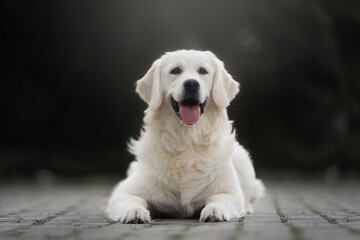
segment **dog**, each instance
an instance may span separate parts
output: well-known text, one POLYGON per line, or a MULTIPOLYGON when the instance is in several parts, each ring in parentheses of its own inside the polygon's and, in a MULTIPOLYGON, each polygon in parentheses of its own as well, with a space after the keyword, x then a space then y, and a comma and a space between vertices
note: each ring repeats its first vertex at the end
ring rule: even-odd
POLYGON ((211 51, 183 50, 165 53, 161 58, 155 61, 144 77, 137 81, 136 91, 148 105, 144 119, 144 125, 140 136, 138 140, 131 139, 129 146, 130 152, 135 155, 136 160, 130 164, 126 178, 115 187, 110 198, 107 211, 110 220, 125 223, 149 223, 152 218, 189 218, 200 217, 200 222, 217 221, 226 221, 239 218, 253 211, 253 206, 264 194, 265 189, 261 180, 256 179, 253 165, 248 153, 236 140, 233 124, 228 118, 226 107, 239 91, 239 85, 225 69, 223 63, 211 51))

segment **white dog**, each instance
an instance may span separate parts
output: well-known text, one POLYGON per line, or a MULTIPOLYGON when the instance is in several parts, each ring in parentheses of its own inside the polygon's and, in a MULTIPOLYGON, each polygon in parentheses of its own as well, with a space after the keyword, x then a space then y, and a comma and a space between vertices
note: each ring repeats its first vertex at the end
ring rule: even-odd
POLYGON ((144 125, 139 141, 131 140, 130 149, 137 159, 130 165, 127 178, 118 184, 115 188, 110 199, 108 210, 109 218, 114 221, 119 221, 123 223, 148 223, 152 217, 190 218, 196 216, 200 216, 200 221, 225 221, 243 216, 247 212, 251 213, 255 202, 264 194, 264 188, 262 182, 256 178, 253 166, 248 153, 236 140, 231 121, 228 120, 226 108, 239 90, 239 84, 227 73, 222 62, 212 53, 208 51, 181 50, 167 53, 153 63, 150 69, 143 78, 137 81, 136 91, 149 106, 145 112, 144 125))

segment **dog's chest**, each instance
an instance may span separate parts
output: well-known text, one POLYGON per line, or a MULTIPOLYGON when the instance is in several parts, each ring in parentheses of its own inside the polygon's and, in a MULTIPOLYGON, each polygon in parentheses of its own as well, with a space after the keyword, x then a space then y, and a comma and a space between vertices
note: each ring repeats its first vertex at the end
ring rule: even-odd
POLYGON ((196 197, 198 198, 200 192, 203 195, 209 187, 212 182, 208 180, 212 177, 216 167, 213 163, 214 162, 211 156, 196 154, 179 154, 170 159, 167 163, 167 167, 165 168, 164 173, 165 181, 174 188, 178 190, 179 196, 182 201, 189 201, 189 198, 196 197))
POLYGON ((206 201, 212 194, 211 181, 209 181, 209 172, 211 176, 211 164, 209 164, 209 157, 194 155, 190 158, 180 154, 170 159, 162 167, 162 174, 158 175, 158 179, 161 183, 157 185, 162 186, 160 193, 155 196, 152 196, 151 201, 150 200, 153 211, 158 213, 157 208, 162 209, 169 214, 174 214, 178 217, 189 217, 206 205, 206 201))
POLYGON ((184 152, 186 153, 181 153, 175 154, 168 156, 168 158, 165 162, 166 167, 165 168, 165 173, 171 182, 178 183, 184 183, 188 178, 192 178, 197 177, 201 178, 203 173, 210 167, 209 160, 210 162, 210 157, 206 155, 202 155, 190 152, 190 153, 184 152))

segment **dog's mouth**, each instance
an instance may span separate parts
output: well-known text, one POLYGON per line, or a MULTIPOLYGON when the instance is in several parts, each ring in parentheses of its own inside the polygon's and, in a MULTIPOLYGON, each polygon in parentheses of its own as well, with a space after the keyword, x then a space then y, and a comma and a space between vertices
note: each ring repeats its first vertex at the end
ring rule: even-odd
POLYGON ((171 96, 171 103, 173 108, 175 112, 182 122, 183 122, 188 125, 192 125, 197 123, 199 120, 201 115, 203 114, 205 105, 206 105, 206 100, 202 103, 201 103, 197 100, 194 98, 188 98, 184 100, 181 102, 176 102, 171 96))

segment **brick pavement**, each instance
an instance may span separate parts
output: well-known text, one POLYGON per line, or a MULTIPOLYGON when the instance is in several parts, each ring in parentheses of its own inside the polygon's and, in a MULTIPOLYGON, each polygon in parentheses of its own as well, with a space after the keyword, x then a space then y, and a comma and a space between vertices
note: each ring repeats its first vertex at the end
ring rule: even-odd
POLYGON ((28 183, 9 183, 0 185, 0 239, 24 239, 28 240, 55 239, 99 239, 103 240, 108 239, 154 239, 158 240, 165 239, 175 240, 186 239, 229 239, 252 239, 256 240, 267 239, 292 239, 296 240, 319 239, 329 240, 334 239, 344 240, 349 239, 360 239, 360 181, 355 180, 338 182, 334 184, 325 184, 320 180, 314 181, 306 180, 276 181, 271 179, 265 179, 268 195, 255 208, 255 213, 244 217, 235 221, 219 223, 200 223, 196 220, 155 219, 150 224, 140 225, 115 223, 108 221, 103 212, 106 202, 106 198, 115 182, 111 183, 98 182, 94 181, 78 183, 72 183, 68 181, 58 183, 53 186, 42 187, 36 184, 28 183))

